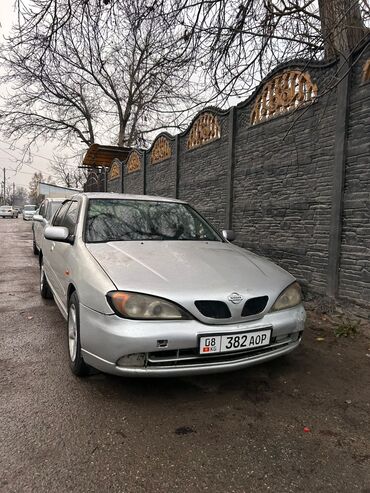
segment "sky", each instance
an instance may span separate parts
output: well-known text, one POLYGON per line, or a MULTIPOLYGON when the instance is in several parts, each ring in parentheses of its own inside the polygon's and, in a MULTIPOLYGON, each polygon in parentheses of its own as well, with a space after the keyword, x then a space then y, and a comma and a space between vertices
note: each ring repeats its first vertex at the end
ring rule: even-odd
MULTIPOLYGON (((46 182, 49 175, 54 181, 58 182, 51 167, 54 156, 61 152, 57 147, 57 141, 51 141, 45 144, 41 142, 39 148, 34 148, 32 154, 32 161, 22 164, 21 160, 22 156, 22 148, 25 143, 21 138, 13 147, 8 142, 6 137, 0 131, 0 181, 2 181, 4 167, 6 170, 6 178, 7 184, 15 183, 18 186, 23 186, 27 188, 32 177, 35 171, 41 171, 46 182)), ((17 21, 17 13, 15 9, 15 0, 0 0, 0 42, 2 42, 11 29, 12 25, 17 21)), ((73 168, 80 163, 81 156, 68 160, 68 167, 73 168)), ((67 148, 62 150, 64 156, 70 156, 76 154, 77 149, 69 149, 67 148)), ((10 86, 0 86, 0 96, 10 89, 11 83, 10 86)), ((158 131, 147 137, 152 140, 160 131, 158 131)), ((239 101, 238 99, 234 101, 230 100, 230 105, 239 101)), ((0 75, 4 69, 0 66, 0 75)), ((196 109, 193 115, 189 115, 189 120, 197 111, 196 109)), ((25 4, 30 0, 23 0, 25 4)), ((211 104, 217 104, 215 101, 211 104)), ((107 144, 112 142, 106 142, 107 144)))
MULTIPOLYGON (((56 143, 51 142, 34 149, 32 156, 32 161, 29 165, 23 164, 18 171, 15 171, 20 164, 20 160, 22 155, 22 140, 16 144, 16 148, 10 146, 5 137, 0 133, 0 176, 2 182, 3 176, 3 168, 6 168, 6 179, 8 183, 14 183, 18 186, 28 187, 30 181, 32 176, 35 171, 41 171, 45 177, 54 173, 50 168, 50 163, 53 159, 53 153, 56 153, 56 143)), ((9 31, 12 25, 16 20, 16 12, 14 8, 14 0, 0 0, 0 38, 1 42, 9 31)), ((1 87, 0 92, 2 92, 7 88, 1 87)), ((0 73, 2 68, 0 65, 0 73)))

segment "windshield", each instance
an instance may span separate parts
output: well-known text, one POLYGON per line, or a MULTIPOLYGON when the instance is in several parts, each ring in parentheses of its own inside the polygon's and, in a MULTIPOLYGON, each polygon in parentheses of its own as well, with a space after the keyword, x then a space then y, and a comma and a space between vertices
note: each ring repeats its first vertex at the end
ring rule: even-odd
POLYGON ((35 211, 37 206, 35 205, 25 205, 24 208, 25 211, 35 211))
POLYGON ((189 206, 185 204, 166 202, 116 199, 91 199, 89 204, 86 222, 86 242, 95 242, 147 240, 182 240, 205 241, 222 241, 216 232, 189 206))

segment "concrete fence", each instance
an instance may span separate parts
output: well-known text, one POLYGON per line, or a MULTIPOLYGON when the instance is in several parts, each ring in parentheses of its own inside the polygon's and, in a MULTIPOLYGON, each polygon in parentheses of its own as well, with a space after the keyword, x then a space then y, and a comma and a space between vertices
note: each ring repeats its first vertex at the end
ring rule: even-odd
POLYGON ((213 107, 204 109, 193 120, 186 131, 175 136, 165 133, 158 136, 147 151, 133 150, 124 163, 115 159, 107 176, 97 175, 98 190, 176 197, 188 201, 218 228, 231 228, 235 230, 238 244, 272 259, 295 275, 307 290, 339 299, 347 299, 366 309, 370 307, 370 74, 369 66, 370 45, 365 43, 349 60, 341 59, 326 63, 313 63, 303 60, 292 61, 279 66, 267 77, 247 100, 225 111, 213 107))

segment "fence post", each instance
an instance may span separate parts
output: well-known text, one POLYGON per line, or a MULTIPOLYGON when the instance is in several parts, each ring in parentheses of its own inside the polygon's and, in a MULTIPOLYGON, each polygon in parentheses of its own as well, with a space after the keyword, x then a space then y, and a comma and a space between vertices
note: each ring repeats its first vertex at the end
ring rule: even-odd
POLYGON ((143 159, 143 195, 146 195, 146 181, 147 163, 147 150, 144 150, 143 159))
POLYGON ((335 132, 333 175, 332 198, 330 230, 328 253, 328 262, 327 295, 333 299, 338 295, 340 259, 341 251, 341 239, 343 215, 343 206, 345 175, 347 140, 348 114, 349 95, 351 71, 351 60, 341 54, 338 64, 338 70, 337 79, 340 81, 337 87, 337 104, 336 109, 335 132))
POLYGON ((180 155, 179 150, 179 134, 176 134, 175 139, 175 198, 179 198, 179 159, 180 155))
POLYGON ((108 168, 104 167, 104 192, 107 192, 108 176, 107 169, 108 168))
POLYGON ((226 193, 227 200, 226 203, 226 229, 232 229, 233 198, 233 183, 234 177, 235 155, 235 144, 236 122, 236 110, 234 106, 230 108, 229 117, 229 123, 228 146, 228 165, 226 185, 227 186, 226 193))
POLYGON ((121 166, 120 164, 121 170, 121 181, 120 185, 121 193, 124 193, 124 163, 125 162, 121 161, 121 166))

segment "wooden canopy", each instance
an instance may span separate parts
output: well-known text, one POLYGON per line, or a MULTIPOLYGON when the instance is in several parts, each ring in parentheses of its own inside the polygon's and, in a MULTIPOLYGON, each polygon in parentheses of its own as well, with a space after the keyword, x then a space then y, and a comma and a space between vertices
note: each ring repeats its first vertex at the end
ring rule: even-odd
POLYGON ((82 165, 87 166, 101 166, 110 167, 113 160, 115 158, 119 159, 120 161, 124 161, 127 157, 131 150, 131 148, 127 147, 121 147, 111 146, 96 144, 92 144, 87 151, 84 157, 82 165))

